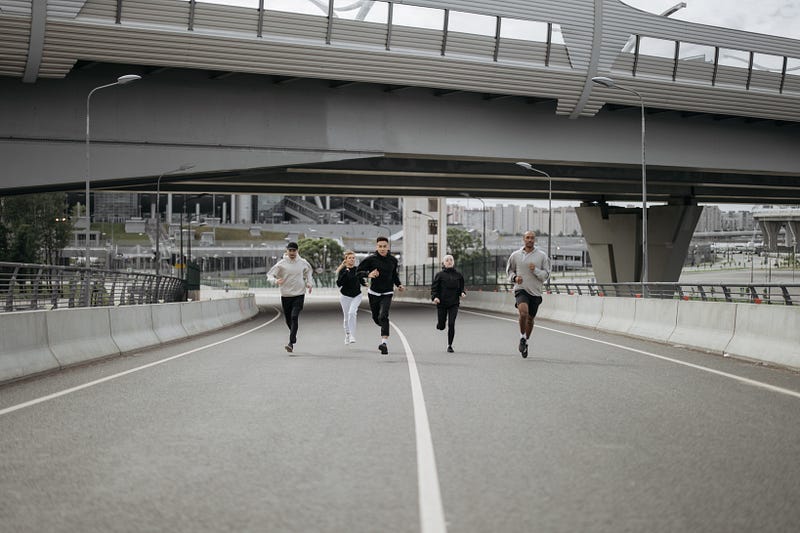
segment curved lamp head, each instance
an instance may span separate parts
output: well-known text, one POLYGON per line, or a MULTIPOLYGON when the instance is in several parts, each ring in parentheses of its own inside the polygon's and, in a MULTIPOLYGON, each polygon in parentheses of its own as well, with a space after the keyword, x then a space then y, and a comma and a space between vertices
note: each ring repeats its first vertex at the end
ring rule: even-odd
POLYGON ((532 166, 529 163, 525 162, 516 162, 515 164, 519 166, 528 170, 532 170, 532 166))
POLYGON ((419 209, 416 209, 412 210, 413 213, 418 214, 423 214, 422 211, 418 210, 419 209))
POLYGON ((599 76, 592 78, 592 82, 607 88, 615 88, 616 84, 614 80, 608 77, 599 76))
POLYGON ((141 76, 137 75, 123 75, 117 79, 117 84, 122 85, 137 81, 141 79, 141 76))

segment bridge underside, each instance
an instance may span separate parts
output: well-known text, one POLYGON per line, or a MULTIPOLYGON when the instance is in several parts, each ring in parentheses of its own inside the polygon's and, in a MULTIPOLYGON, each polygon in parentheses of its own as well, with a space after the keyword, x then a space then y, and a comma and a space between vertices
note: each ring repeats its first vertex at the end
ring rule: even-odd
MULTIPOLYGON (((91 103, 91 190, 154 191, 160 174, 162 191, 316 194, 355 196, 457 196, 464 193, 487 198, 547 198, 549 180, 513 164, 524 160, 551 175, 554 200, 639 202, 641 198, 640 110, 634 107, 607 106, 596 117, 573 120, 555 114, 556 102, 519 97, 489 98, 485 95, 465 92, 444 95, 432 89, 410 87, 400 91, 377 84, 336 85, 332 80, 297 79, 286 85, 285 80, 244 74, 218 80, 201 71, 170 69, 155 72, 139 66, 98 64, 58 80, 42 80, 31 86, 0 77, 2 122, 0 126, 0 190, 5 194, 52 190, 83 190, 86 174, 84 119, 88 91, 125 73, 143 72, 145 78, 129 87, 110 88, 95 95, 91 103), (178 173, 168 171, 190 163, 194 169, 178 173)), ((647 179, 649 200, 659 202, 692 200, 701 203, 797 203, 800 168, 795 152, 800 139, 800 124, 683 113, 647 108, 647 179)))
MULTIPOLYGON (((464 194, 489 198, 527 199, 547 197, 549 183, 545 176, 531 174, 509 161, 493 161, 430 159, 410 156, 389 155, 341 160, 323 163, 199 173, 177 178, 163 177, 161 189, 177 192, 229 192, 275 194, 365 196, 433 196, 454 197, 464 194)), ((648 201, 653 202, 688 200, 704 203, 797 203, 800 178, 789 176, 767 176, 762 174, 703 171, 649 166, 647 170, 648 201)), ((592 202, 623 201, 634 203, 641 201, 641 165, 620 166, 558 163, 549 162, 535 165, 552 176, 552 194, 554 199, 592 202)), ((153 191, 154 181, 147 178, 104 180, 93 182, 93 189, 139 191, 153 191)), ((78 182, 73 185, 78 188, 83 184, 78 182)))

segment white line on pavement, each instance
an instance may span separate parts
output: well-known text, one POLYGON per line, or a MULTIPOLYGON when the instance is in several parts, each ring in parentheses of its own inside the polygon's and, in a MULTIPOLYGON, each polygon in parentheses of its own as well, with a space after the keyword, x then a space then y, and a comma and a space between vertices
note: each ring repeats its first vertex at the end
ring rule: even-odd
POLYGON ((206 345, 160 360, 108 376, 67 389, 48 395, 6 408, 0 410, 0 416, 75 392, 115 379, 189 355, 230 341, 246 335, 264 327, 276 320, 276 319, 281 316, 279 312, 274 318, 258 326, 228 338, 206 345))
POLYGON ((420 520, 422 533, 446 533, 446 526, 430 429, 422 388, 414 356, 408 341, 402 332, 394 323, 390 323, 392 327, 397 333, 404 346, 410 376, 414 413, 416 440, 420 520))
MULTIPOLYGON (((780 387, 706 367, 641 350, 589 337, 563 331, 543 326, 536 325, 535 327, 541 329, 598 343, 647 356, 667 361, 732 379, 746 384, 797 398, 800 398, 800 392, 780 387)), ((517 319, 513 319, 504 317, 464 310, 463 312, 475 315, 499 319, 518 323, 517 319)))

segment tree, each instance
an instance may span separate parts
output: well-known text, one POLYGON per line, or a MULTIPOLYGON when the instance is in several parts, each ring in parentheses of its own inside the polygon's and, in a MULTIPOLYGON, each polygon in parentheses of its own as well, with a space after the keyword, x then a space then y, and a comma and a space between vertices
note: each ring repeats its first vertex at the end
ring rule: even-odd
POLYGON ((344 250, 338 242, 329 238, 303 238, 298 240, 299 254, 310 263, 317 273, 326 272, 333 270, 341 263, 344 250))
POLYGON ((68 244, 73 227, 66 217, 66 195, 61 192, 0 197, 0 261, 53 264, 57 262, 61 254, 61 250, 68 244))
POLYGON ((461 228, 449 227, 447 230, 447 250, 449 254, 453 256, 456 263, 481 255, 482 238, 477 232, 470 232, 461 228))

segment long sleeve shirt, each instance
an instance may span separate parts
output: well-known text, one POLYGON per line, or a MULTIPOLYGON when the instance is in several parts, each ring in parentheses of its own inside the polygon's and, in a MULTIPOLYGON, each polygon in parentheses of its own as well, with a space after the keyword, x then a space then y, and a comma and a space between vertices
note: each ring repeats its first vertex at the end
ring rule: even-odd
POLYGON ((308 262, 298 255, 294 260, 290 260, 287 256, 280 260, 268 271, 267 277, 271 279, 282 279, 284 280, 280 287, 280 292, 281 296, 298 296, 304 294, 307 287, 312 287, 312 268, 308 262))
POLYGON ((378 269, 380 275, 375 278, 371 278, 370 283, 369 293, 376 295, 392 294, 395 286, 401 286, 398 271, 398 259, 389 253, 385 257, 375 252, 371 254, 360 263, 357 269, 358 274, 366 277, 373 269, 378 269))
POLYGON ((526 253, 524 247, 511 254, 508 261, 506 271, 509 282, 514 284, 513 291, 524 290, 528 293, 535 296, 541 296, 544 288, 544 284, 550 276, 550 260, 545 252, 536 246, 530 253, 526 253), (522 278, 522 282, 518 284, 516 280, 518 276, 522 278))
POLYGON ((341 294, 350 297, 356 297, 361 291, 361 287, 365 284, 362 276, 357 273, 356 267, 350 268, 344 267, 338 272, 337 281, 337 285, 340 289, 341 294))
POLYGON ((438 297, 440 307, 449 307, 459 304, 461 296, 464 292, 465 282, 462 274, 458 272, 455 268, 445 268, 436 274, 431 286, 431 301, 438 297))

